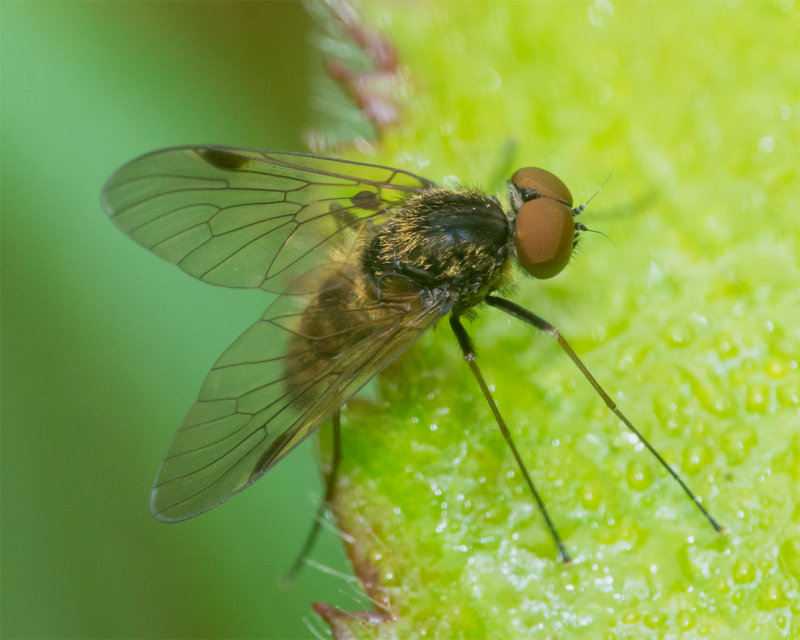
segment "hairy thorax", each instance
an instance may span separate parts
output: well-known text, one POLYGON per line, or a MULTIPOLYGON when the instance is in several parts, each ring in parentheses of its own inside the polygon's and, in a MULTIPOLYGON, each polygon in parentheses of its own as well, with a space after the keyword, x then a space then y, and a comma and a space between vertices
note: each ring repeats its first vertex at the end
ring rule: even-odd
POLYGON ((490 292, 500 287, 506 278, 513 237, 511 223, 496 200, 480 194, 465 190, 457 191, 438 188, 431 189, 409 199, 401 209, 368 239, 361 258, 363 271, 377 283, 394 276, 416 283, 422 289, 438 289, 444 291, 453 302, 453 310, 464 311, 477 304, 490 292))

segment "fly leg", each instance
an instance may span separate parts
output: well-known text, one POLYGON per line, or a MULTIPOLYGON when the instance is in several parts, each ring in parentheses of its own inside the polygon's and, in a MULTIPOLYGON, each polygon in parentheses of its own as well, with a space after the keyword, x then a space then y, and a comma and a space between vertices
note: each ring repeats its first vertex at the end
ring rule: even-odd
POLYGON ((340 417, 340 412, 338 409, 332 416, 333 429, 332 434, 332 457, 331 466, 326 478, 326 492, 318 507, 313 523, 302 548, 290 568, 283 577, 283 583, 287 584, 293 581, 312 549, 318 536, 326 510, 334 496, 341 456, 340 417))
POLYGON ((485 398, 488 403, 502 434, 509 446, 539 507, 557 547, 561 561, 567 563, 572 561, 553 523, 542 498, 534 485, 526 467, 514 443, 509 430, 476 363, 475 351, 471 339, 462 324, 459 316, 452 314, 450 318, 450 325, 458 341, 465 359, 477 381, 485 398))
POLYGON ((560 333, 558 329, 543 319, 513 302, 491 295, 485 298, 486 303, 505 312, 514 317, 521 320, 554 337, 608 407, 625 425, 650 452, 670 475, 680 486, 688 497, 705 517, 717 533, 724 533, 725 529, 715 520, 676 471, 669 465, 653 446, 635 427, 622 412, 589 371, 560 333))

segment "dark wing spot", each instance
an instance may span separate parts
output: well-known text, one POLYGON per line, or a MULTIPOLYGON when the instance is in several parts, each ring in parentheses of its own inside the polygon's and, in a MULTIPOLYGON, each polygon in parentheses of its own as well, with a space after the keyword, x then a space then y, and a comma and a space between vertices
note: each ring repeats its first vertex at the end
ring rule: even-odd
POLYGON ((293 429, 288 429, 281 434, 271 443, 267 449, 261 456, 252 471, 250 477, 251 482, 261 476, 273 463, 276 457, 296 434, 293 429))
POLYGON ((366 190, 362 190, 350 198, 350 199, 354 206, 361 209, 377 211, 381 208, 382 202, 376 193, 366 190))
POLYGON ((222 149, 207 148, 200 152, 201 157, 213 167, 224 170, 239 170, 251 160, 248 157, 230 152, 222 149))

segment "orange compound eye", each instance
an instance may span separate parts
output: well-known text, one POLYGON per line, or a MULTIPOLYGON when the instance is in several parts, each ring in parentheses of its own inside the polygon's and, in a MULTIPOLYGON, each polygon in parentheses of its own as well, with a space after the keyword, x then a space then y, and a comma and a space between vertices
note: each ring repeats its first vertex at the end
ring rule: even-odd
POLYGON ((539 198, 552 198, 572 207, 573 201, 572 195, 563 181, 552 173, 544 169, 533 167, 526 167, 518 170, 513 174, 511 181, 521 194, 523 202, 539 198))
POLYGON ((519 210, 516 220, 515 244, 518 259, 522 267, 533 276, 540 279, 550 278, 561 272, 568 262, 572 252, 575 230, 572 213, 565 204, 549 198, 538 198, 524 203, 519 210))

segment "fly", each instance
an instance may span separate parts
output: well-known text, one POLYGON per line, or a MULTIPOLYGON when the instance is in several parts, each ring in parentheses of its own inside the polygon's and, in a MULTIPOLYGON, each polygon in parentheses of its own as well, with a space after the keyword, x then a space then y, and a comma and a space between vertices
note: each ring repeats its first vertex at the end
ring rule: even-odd
MULTIPOLYGON (((321 511, 333 496, 340 454, 340 406, 444 316, 544 518, 563 562, 571 558, 521 457, 477 364, 474 346, 461 318, 484 303, 553 336, 609 408, 659 461, 718 533, 724 531, 686 484, 617 407, 553 324, 495 293, 509 282, 514 261, 534 278, 549 279, 564 270, 585 226, 576 220, 586 205, 573 206, 572 193, 558 177, 544 169, 529 167, 516 171, 509 182, 509 209, 505 211, 498 199, 473 190, 445 188, 400 169, 297 153, 192 145, 156 151, 129 162, 110 177, 103 190, 103 207, 115 224, 135 241, 200 280, 227 287, 258 288, 280 294, 263 315, 217 359, 162 462, 151 494, 151 509, 157 520, 179 522, 219 505, 260 478, 327 419, 334 423, 334 454, 321 511)), ((320 524, 317 518, 293 572, 310 548, 320 524)))

